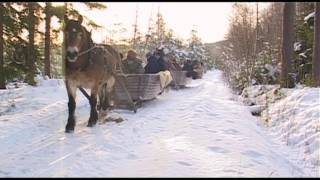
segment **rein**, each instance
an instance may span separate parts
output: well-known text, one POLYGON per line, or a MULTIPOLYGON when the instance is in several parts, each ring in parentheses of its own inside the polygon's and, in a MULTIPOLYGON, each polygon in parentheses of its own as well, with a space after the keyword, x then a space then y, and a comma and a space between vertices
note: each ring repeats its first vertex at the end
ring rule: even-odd
MULTIPOLYGON (((87 67, 91 64, 93 64, 91 54, 89 54, 89 57, 85 64, 80 68, 80 71, 85 71, 87 67)), ((94 44, 92 47, 86 50, 81 52, 81 53, 78 54, 77 58, 79 58, 79 57, 88 53, 94 49, 98 47, 94 44)))
POLYGON ((97 47, 99 46, 96 45, 92 45, 94 46, 78 54, 78 57, 90 52, 92 50, 96 48, 97 47))

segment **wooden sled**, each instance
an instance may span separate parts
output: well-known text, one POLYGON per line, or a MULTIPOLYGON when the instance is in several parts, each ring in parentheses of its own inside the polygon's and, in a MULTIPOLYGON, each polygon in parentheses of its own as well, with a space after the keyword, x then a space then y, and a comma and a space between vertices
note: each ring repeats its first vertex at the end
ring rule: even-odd
POLYGON ((125 109, 129 109, 135 112, 137 111, 137 108, 141 107, 143 102, 155 99, 158 94, 161 93, 160 78, 160 74, 117 74, 114 92, 114 108, 125 109))
POLYGON ((185 88, 188 83, 190 83, 191 80, 192 79, 187 77, 187 71, 170 71, 173 79, 170 85, 175 89, 185 88))

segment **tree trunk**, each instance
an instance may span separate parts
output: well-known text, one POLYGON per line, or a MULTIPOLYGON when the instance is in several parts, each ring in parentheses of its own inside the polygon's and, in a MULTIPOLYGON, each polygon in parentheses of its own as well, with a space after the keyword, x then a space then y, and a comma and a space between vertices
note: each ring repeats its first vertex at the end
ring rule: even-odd
POLYGON ((29 14, 28 15, 29 20, 28 25, 29 38, 28 51, 27 68, 28 66, 27 78, 27 82, 28 84, 33 86, 37 84, 36 83, 34 79, 35 75, 35 49, 34 44, 35 26, 35 21, 34 10, 34 6, 33 2, 29 2, 28 5, 29 14))
POLYGON ((314 85, 315 86, 320 86, 320 4, 319 2, 315 2, 315 11, 314 30, 314 44, 313 55, 312 74, 314 85))
POLYGON ((283 26, 282 33, 283 37, 282 39, 282 43, 281 74, 281 80, 280 84, 282 88, 293 88, 294 86, 294 79, 292 74, 292 70, 294 54, 294 46, 293 48, 294 40, 294 29, 295 9, 295 5, 297 5, 293 2, 286 2, 284 3, 283 16, 283 26))
POLYGON ((50 9, 51 11, 51 2, 46 2, 45 13, 46 14, 45 21, 45 58, 44 62, 45 66, 45 75, 46 75, 50 78, 51 78, 50 57, 50 32, 51 14, 50 9))
POLYGON ((260 43, 259 38, 259 6, 257 1, 256 6, 256 35, 255 54, 258 55, 256 54, 260 52, 260 48, 259 44, 260 46, 259 41, 260 43))
POLYGON ((3 3, 0 3, 0 89, 6 89, 5 83, 4 70, 4 51, 3 44, 4 46, 3 33, 3 24, 4 8, 3 3))

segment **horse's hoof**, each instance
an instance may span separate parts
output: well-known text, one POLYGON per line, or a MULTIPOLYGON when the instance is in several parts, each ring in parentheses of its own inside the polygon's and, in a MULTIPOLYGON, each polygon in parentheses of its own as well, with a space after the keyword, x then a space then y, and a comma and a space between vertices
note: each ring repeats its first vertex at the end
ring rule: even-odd
POLYGON ((66 127, 65 132, 66 133, 73 133, 74 131, 74 129, 67 129, 66 127))
POLYGON ((65 130, 66 133, 70 133, 74 132, 74 127, 76 126, 67 124, 65 130))
POLYGON ((95 126, 96 122, 88 122, 87 127, 91 127, 95 126))

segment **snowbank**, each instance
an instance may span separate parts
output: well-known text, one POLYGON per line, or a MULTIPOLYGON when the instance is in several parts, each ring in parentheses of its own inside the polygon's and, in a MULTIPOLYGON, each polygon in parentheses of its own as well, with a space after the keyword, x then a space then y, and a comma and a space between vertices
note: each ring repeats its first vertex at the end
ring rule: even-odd
POLYGON ((274 135, 278 137, 289 146, 293 146, 298 147, 304 162, 302 162, 304 165, 316 168, 317 166, 318 173, 320 168, 320 98, 319 96, 320 92, 320 88, 305 88, 301 89, 297 89, 289 94, 288 96, 276 103, 263 113, 263 117, 268 120, 269 124, 274 135))
MULTIPOLYGON (((6 90, 0 90, 0 121, 9 121, 13 120, 18 122, 23 120, 26 116, 30 116, 30 118, 36 117, 40 117, 56 113, 62 111, 66 109, 67 105, 68 98, 63 79, 47 79, 39 76, 35 78, 38 86, 30 86, 24 83, 12 83, 8 85, 6 90)), ((79 94, 77 100, 77 105, 82 105, 87 103, 85 97, 79 94)))
POLYGON ((265 124, 269 129, 271 134, 282 143, 292 147, 297 151, 300 157, 297 157, 299 164, 305 168, 309 168, 314 173, 319 173, 320 165, 320 88, 298 87, 300 88, 290 89, 281 88, 278 86, 266 85, 260 85, 258 86, 253 86, 245 89, 242 94, 242 101, 249 106, 249 108, 253 114, 257 112, 256 106, 263 107, 261 111, 261 119, 264 120, 265 124))
POLYGON ((266 106, 268 101, 268 103, 273 103, 278 100, 282 98, 285 94, 286 92, 281 89, 279 85, 254 85, 256 86, 251 86, 247 88, 244 89, 241 95, 240 100, 246 104, 247 105, 251 106, 255 105, 259 105, 266 106))

